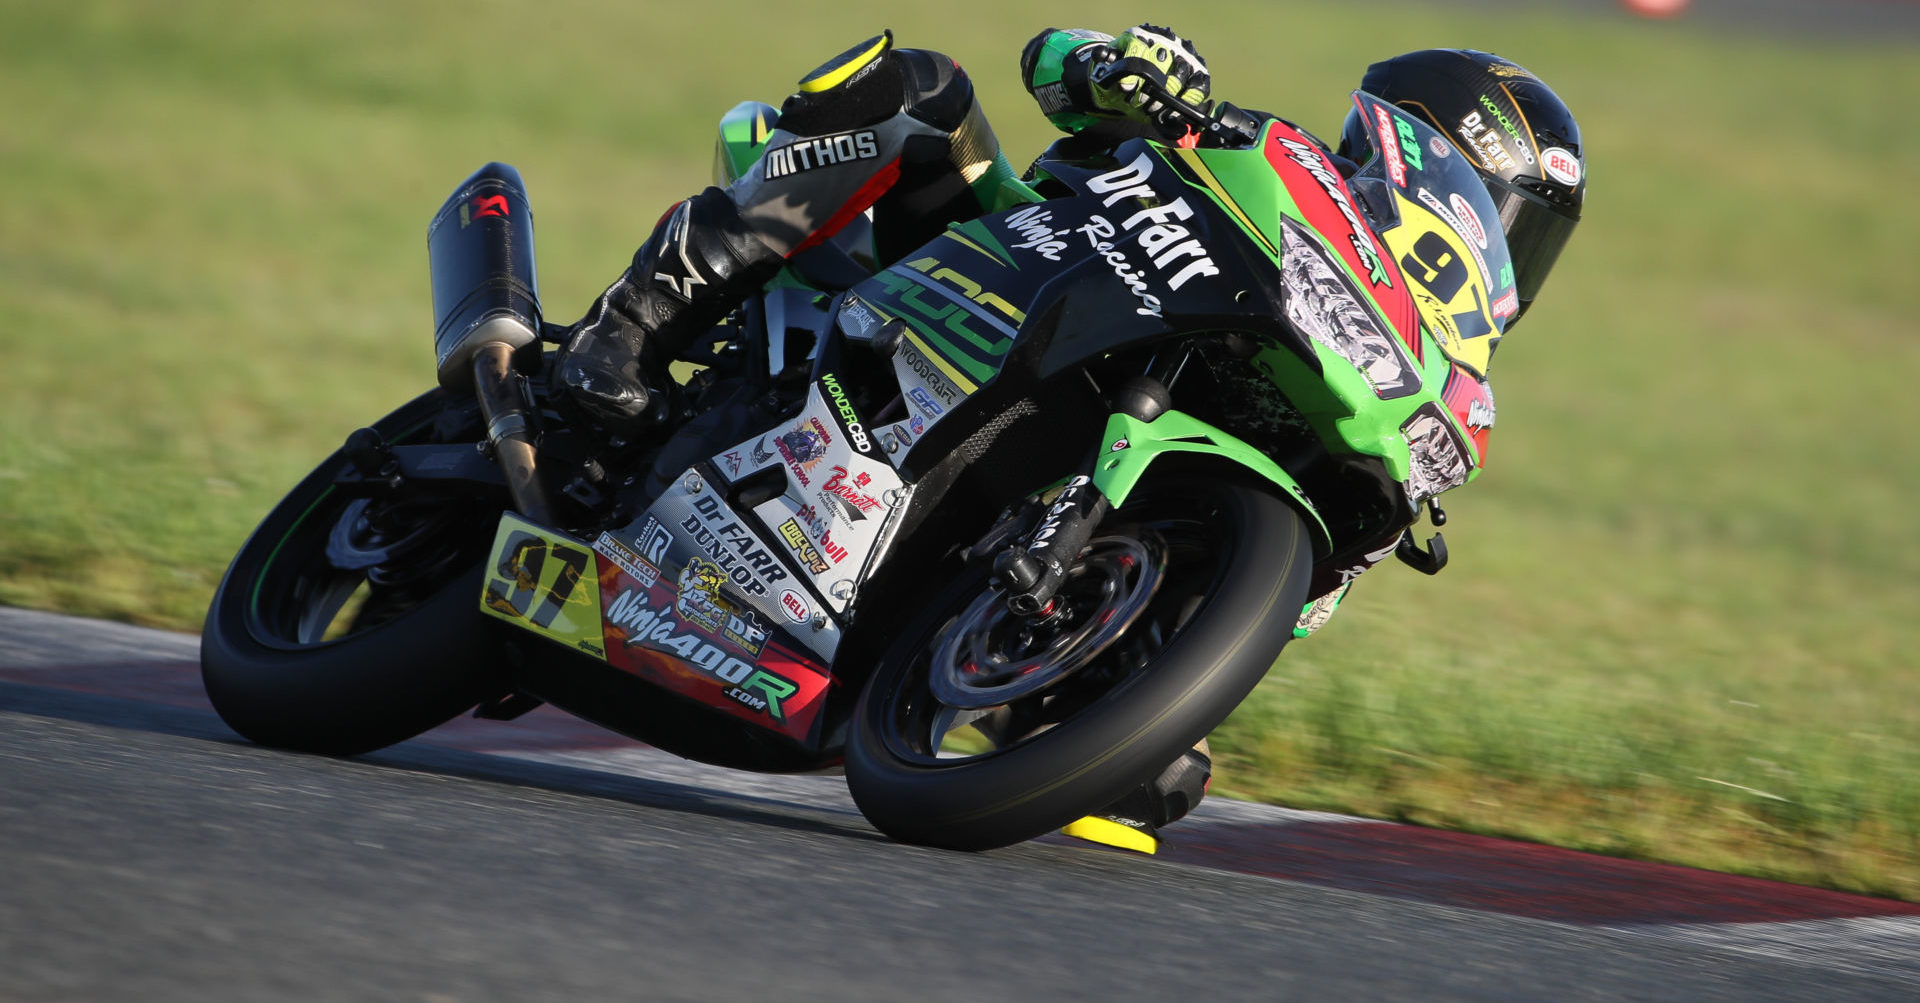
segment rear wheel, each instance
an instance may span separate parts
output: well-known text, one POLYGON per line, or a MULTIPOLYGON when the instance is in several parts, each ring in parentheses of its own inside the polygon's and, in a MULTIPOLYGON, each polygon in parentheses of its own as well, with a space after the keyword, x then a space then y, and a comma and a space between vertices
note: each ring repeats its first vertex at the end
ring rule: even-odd
MULTIPOLYGON (((221 717, 240 734, 262 744, 328 754, 356 754, 414 736, 507 689, 479 607, 481 566, 500 508, 483 500, 400 494, 390 497, 352 497, 333 483, 348 462, 338 451, 283 498, 240 549, 216 593, 202 633, 202 670, 209 697, 221 717)), ((373 426, 389 444, 463 440, 480 436, 476 410, 434 390, 403 407, 373 426)))
POLYGON ((848 783, 859 808, 880 831, 906 842, 969 850, 988 849, 1033 838, 1100 809, 1161 770, 1225 719, 1263 676, 1288 640, 1305 596, 1312 557, 1305 525, 1293 510, 1268 492, 1234 482, 1146 485, 1103 522, 1067 580, 1049 616, 1029 618, 1010 614, 982 568, 970 570, 910 621, 869 681, 856 712, 846 757, 848 783))

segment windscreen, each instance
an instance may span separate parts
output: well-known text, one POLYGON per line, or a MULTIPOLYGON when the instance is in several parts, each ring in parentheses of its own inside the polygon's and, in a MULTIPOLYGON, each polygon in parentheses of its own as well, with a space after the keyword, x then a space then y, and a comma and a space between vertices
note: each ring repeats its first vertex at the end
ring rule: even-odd
POLYGON ((1407 279, 1422 321, 1449 357, 1482 376, 1504 326, 1520 309, 1514 270, 1498 210, 1478 172, 1437 129, 1361 91, 1352 97, 1372 134, 1376 155, 1355 175, 1355 188, 1364 192, 1380 235, 1407 279))

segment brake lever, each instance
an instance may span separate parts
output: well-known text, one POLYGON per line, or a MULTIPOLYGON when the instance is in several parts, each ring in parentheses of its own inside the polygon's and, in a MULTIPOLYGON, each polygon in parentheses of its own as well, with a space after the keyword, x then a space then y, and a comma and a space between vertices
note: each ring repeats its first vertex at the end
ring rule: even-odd
MULTIPOLYGON (((1221 101, 1223 115, 1215 116, 1212 111, 1213 101, 1204 107, 1187 102, 1177 97, 1161 82, 1142 76, 1140 89, 1149 102, 1158 101, 1163 107, 1171 110, 1190 127, 1197 127, 1203 134, 1210 133, 1225 136, 1235 136, 1249 143, 1257 138, 1258 131, 1253 119, 1242 112, 1236 107, 1221 101)), ((1089 80, 1095 85, 1104 85, 1105 81, 1119 71, 1125 61, 1116 59, 1095 66, 1089 72, 1089 80)))

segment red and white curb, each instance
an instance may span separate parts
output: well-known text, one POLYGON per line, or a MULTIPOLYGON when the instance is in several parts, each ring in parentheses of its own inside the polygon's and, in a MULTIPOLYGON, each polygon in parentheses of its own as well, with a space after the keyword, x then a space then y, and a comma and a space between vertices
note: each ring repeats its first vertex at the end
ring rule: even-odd
MULTIPOLYGON (((1215 798, 1166 833, 1169 843, 1152 862, 1194 866, 1560 923, 1600 935, 1640 937, 1745 953, 1816 968, 1891 977, 1920 985, 1920 906, 1664 864, 1632 861, 1475 835, 1215 798)), ((9 684, 86 692, 146 703, 209 710, 197 671, 197 637, 0 607, 0 688, 9 684)), ((834 776, 764 776, 693 763, 622 738, 552 709, 542 708, 512 723, 460 719, 415 740, 430 745, 669 783, 858 817, 841 778, 834 776)), ((1088 844, 1050 836, 1047 841, 1094 849, 1088 844)))

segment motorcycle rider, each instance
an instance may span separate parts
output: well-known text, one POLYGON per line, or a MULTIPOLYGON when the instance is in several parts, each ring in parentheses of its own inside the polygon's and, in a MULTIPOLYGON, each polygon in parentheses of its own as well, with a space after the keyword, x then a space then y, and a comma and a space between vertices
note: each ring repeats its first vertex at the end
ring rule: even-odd
MULTIPOLYGON (((727 189, 711 187, 669 209, 619 280, 607 289, 573 330, 559 357, 558 373, 570 397, 593 417, 614 428, 642 428, 653 420, 648 382, 658 386, 671 359, 778 272, 788 259, 821 243, 871 207, 880 259, 888 261, 936 236, 945 224, 1004 207, 999 188, 1015 176, 975 98, 970 80, 953 59, 932 51, 894 48, 890 31, 856 45, 807 75, 785 102, 760 160, 727 189)), ((1169 125, 1169 109, 1148 94, 1141 81, 1161 82, 1192 104, 1206 101, 1208 78, 1205 66, 1189 44, 1166 29, 1142 25, 1113 38, 1096 32, 1049 29, 1030 42, 1022 59, 1023 77, 1054 124, 1093 143, 1112 145, 1139 135, 1171 141, 1183 134, 1169 125), (1114 71, 1095 84, 1088 70, 1110 64, 1114 71)))
MULTIPOLYGON (((612 429, 639 432, 658 419, 656 393, 673 358, 777 274, 789 259, 821 243, 871 208, 878 260, 889 262, 937 235, 946 224, 1010 206, 1005 184, 1015 178, 959 64, 937 52, 894 47, 890 31, 858 44, 808 74, 782 106, 761 158, 726 189, 711 187, 670 208, 628 267, 574 326, 556 360, 558 378, 576 405, 612 429)), ((1371 65, 1360 88, 1421 116, 1454 141, 1487 182, 1512 248, 1520 313, 1530 306, 1578 217, 1585 189, 1577 124, 1550 89, 1515 64, 1471 50, 1423 50, 1371 65)), ((1227 142, 1229 130, 1199 131, 1161 93, 1225 119, 1270 117, 1208 102, 1211 75, 1192 44, 1166 28, 1142 24, 1117 34, 1047 28, 1027 43, 1020 60, 1023 83, 1077 158, 1086 158, 1135 137, 1188 146, 1227 142)), ((1203 743, 1104 813, 1119 824, 1149 832, 1182 816, 1203 797, 1211 769, 1203 743)), ((1353 567, 1314 588, 1321 597, 1302 616, 1302 631, 1324 623, 1357 574, 1392 552, 1397 532, 1353 567)), ((1369 129, 1350 113, 1335 162, 1349 176, 1374 156, 1369 129)))

